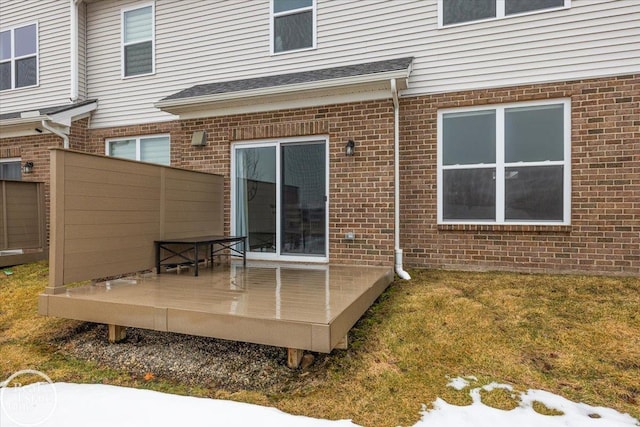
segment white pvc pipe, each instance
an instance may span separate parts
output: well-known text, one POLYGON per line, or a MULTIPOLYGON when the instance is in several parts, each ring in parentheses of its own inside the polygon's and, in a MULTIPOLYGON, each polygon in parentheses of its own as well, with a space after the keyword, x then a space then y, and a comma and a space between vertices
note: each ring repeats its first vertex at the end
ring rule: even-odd
POLYGON ((63 148, 68 149, 69 147, 69 135, 68 135, 57 129, 56 129, 48 124, 47 119, 43 119, 41 122, 42 126, 47 130, 58 136, 63 139, 63 148))
POLYGON ((391 90, 393 99, 394 111, 394 216, 395 222, 394 231, 394 239, 395 243, 394 254, 394 265, 396 274, 403 280, 411 280, 410 276, 403 268, 403 252, 400 246, 400 183, 399 160, 399 141, 400 137, 399 130, 399 105, 396 79, 391 79, 391 90))

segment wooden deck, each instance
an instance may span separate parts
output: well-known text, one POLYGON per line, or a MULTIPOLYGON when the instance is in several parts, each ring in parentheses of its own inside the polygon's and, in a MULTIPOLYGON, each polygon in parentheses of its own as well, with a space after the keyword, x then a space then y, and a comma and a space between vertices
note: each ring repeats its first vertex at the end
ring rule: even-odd
POLYGON ((217 265, 213 270, 202 268, 199 277, 194 277, 190 271, 157 275, 153 274, 67 289, 65 293, 40 295, 39 312, 44 315, 102 323, 174 332, 328 353, 344 338, 349 330, 393 280, 393 269, 384 267, 332 265, 271 264, 251 262, 245 267, 235 261, 228 265, 217 265))

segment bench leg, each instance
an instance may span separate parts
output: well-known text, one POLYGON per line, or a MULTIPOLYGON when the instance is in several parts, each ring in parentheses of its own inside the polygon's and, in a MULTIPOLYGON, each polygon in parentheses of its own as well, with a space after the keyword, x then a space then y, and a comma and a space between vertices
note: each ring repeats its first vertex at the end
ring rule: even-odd
POLYGON ((196 278, 199 274, 199 260, 198 245, 196 244, 194 245, 195 259, 195 272, 194 276, 196 276, 196 278))

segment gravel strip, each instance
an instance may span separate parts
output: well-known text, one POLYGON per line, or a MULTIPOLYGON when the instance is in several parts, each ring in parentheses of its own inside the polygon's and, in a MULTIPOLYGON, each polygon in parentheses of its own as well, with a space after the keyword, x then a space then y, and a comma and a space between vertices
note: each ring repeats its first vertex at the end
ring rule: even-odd
POLYGON ((286 368, 286 349, 274 347, 173 333, 163 332, 132 328, 127 328, 127 337, 125 341, 115 344, 110 344, 107 339, 107 325, 83 323, 59 342, 60 352, 80 359, 95 362, 102 366, 129 371, 135 377, 142 378, 149 373, 158 378, 164 378, 185 384, 202 386, 226 390, 233 392, 241 390, 255 390, 275 392, 288 388, 305 374, 286 368))

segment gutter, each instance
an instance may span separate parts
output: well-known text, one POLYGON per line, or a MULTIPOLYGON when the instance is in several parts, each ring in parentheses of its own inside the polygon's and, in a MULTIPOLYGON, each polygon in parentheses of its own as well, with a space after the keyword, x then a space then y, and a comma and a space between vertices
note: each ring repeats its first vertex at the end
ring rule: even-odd
POLYGON ((7 119, 0 121, 0 126, 13 126, 26 125, 32 123, 37 123, 43 120, 43 119, 47 119, 47 116, 38 114, 33 116, 25 117, 18 117, 10 119, 7 119))
POLYGON ((394 265, 396 274, 403 280, 410 280, 411 276, 403 269, 403 252, 400 246, 400 184, 399 161, 399 108, 398 91, 396 79, 394 78, 390 80, 391 86, 391 93, 393 98, 394 112, 394 218, 395 222, 394 227, 394 239, 395 243, 394 256, 394 265))
POLYGON ((258 97, 273 95, 282 95, 317 89, 329 89, 344 86, 363 84, 380 83, 390 79, 406 79, 408 75, 408 71, 405 69, 379 73, 320 80, 308 82, 265 87, 245 90, 217 93, 207 95, 178 98, 165 99, 158 101, 153 104, 156 108, 163 110, 178 107, 212 103, 229 100, 236 100, 241 98, 258 97))
POLYGON ((46 119, 42 119, 41 124, 45 129, 58 136, 63 139, 63 148, 68 149, 69 147, 69 135, 51 126, 49 123, 54 123, 48 118, 44 118, 46 119))
POLYGON ((78 47, 78 40, 79 36, 78 31, 78 7, 82 0, 69 0, 70 4, 70 99, 73 104, 79 99, 79 69, 78 64, 79 60, 78 47))
MULTIPOLYGON (((69 134, 72 123, 74 121, 88 116, 97 109, 98 104, 97 100, 87 100, 74 105, 51 107, 45 109, 53 112, 43 113, 37 110, 21 112, 19 116, 7 119, 0 120, 0 129, 10 131, 12 127, 18 127, 23 129, 40 125, 45 129, 63 139, 65 148, 68 148, 69 134)), ((35 131, 40 132, 36 127, 35 131)))

